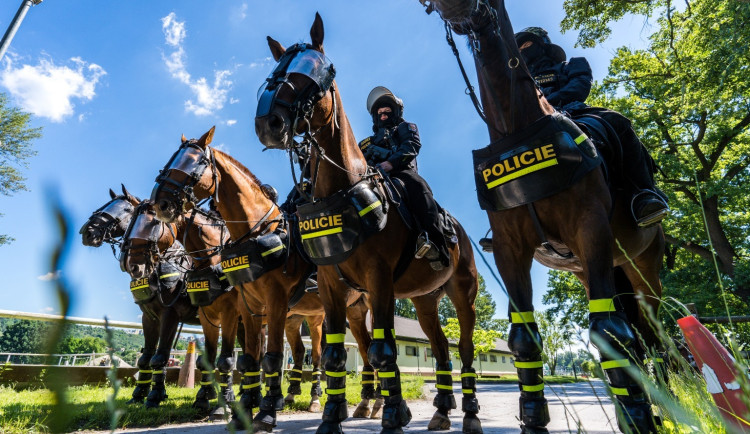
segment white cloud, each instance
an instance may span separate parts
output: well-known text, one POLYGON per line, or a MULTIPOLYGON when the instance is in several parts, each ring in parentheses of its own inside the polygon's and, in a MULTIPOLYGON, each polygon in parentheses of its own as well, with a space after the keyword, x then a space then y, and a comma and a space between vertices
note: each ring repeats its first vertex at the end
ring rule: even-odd
POLYGON ((61 274, 61 270, 57 270, 56 272, 50 272, 46 274, 38 276, 37 275, 37 279, 44 281, 50 281, 55 280, 59 278, 61 274))
POLYGON ((50 306, 46 306, 48 307, 42 308, 43 312, 50 313, 54 311, 54 308, 50 306))
POLYGON ((247 16, 248 5, 247 3, 243 3, 240 9, 239 13, 241 20, 244 20, 247 16))
POLYGON ((237 122, 237 120, 231 119, 232 120, 227 120, 226 123, 227 126, 232 126, 236 124, 237 122))
POLYGON ((85 119, 85 115, 86 114, 82 113, 78 115, 78 120, 79 122, 83 122, 85 119))
POLYGON ((231 97, 229 101, 230 104, 236 104, 240 102, 241 101, 237 98, 231 97))
POLYGON ((273 58, 269 56, 262 59, 258 61, 254 61, 249 64, 249 68, 253 69, 259 67, 266 67, 276 63, 274 59, 273 58))
POLYGON ((48 118, 54 122, 62 122, 65 118, 74 114, 74 107, 73 100, 77 99, 85 101, 92 100, 96 93, 96 87, 101 77, 107 74, 105 70, 97 64, 85 62, 77 57, 70 59, 70 65, 57 65, 49 58, 41 58, 37 66, 25 65, 15 68, 10 58, 6 58, 6 67, 0 74, 0 83, 17 99, 24 110, 39 116, 48 118))
POLYGON ((229 79, 231 72, 227 70, 214 71, 213 83, 209 83, 205 77, 194 79, 187 70, 185 62, 186 58, 183 42, 186 36, 185 22, 177 21, 174 11, 162 19, 162 26, 165 37, 165 42, 173 51, 163 55, 164 62, 172 77, 187 85, 193 94, 195 99, 186 100, 185 105, 186 110, 200 116, 209 115, 223 108, 228 98, 228 92, 231 87, 232 83, 229 79))

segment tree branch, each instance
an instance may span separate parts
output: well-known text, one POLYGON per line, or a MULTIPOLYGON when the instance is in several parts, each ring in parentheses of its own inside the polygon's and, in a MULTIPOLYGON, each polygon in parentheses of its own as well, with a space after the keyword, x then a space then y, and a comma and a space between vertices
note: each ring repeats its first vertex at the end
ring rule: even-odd
POLYGON ((676 238, 669 234, 665 234, 665 238, 666 242, 670 244, 684 249, 689 252, 697 255, 703 259, 707 261, 713 261, 713 257, 712 252, 708 249, 704 247, 694 243, 690 241, 683 241, 676 238))
POLYGON ((744 117, 728 132, 721 137, 716 148, 712 153, 710 157, 711 163, 709 170, 712 170, 717 163, 721 155, 726 148, 736 136, 742 133, 750 124, 750 111, 748 111, 744 117))

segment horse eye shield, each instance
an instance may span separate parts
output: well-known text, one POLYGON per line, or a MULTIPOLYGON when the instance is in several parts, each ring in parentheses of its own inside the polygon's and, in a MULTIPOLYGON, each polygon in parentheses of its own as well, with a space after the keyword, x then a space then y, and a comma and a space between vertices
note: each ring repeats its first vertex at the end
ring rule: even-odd
POLYGON ((94 212, 87 222, 81 227, 79 233, 83 234, 93 218, 98 216, 107 224, 111 222, 127 222, 134 212, 134 206, 128 201, 120 199, 115 199, 106 204, 94 212))

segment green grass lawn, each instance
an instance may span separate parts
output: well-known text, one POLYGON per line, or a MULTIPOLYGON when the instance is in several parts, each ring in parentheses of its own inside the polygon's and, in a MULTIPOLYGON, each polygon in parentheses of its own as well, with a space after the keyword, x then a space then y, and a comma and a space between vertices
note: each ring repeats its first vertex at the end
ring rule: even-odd
MULTIPOLYGON (((157 409, 146 409, 143 405, 130 406, 125 403, 133 392, 133 387, 121 387, 117 397, 117 407, 123 411, 117 428, 150 427, 171 423, 197 422, 207 420, 207 416, 190 407, 198 390, 167 386, 168 399, 157 409)), ((48 432, 48 421, 55 407, 53 394, 49 390, 43 389, 17 391, 9 387, 0 386, 0 432, 7 433, 48 432)), ((79 430, 106 430, 110 428, 110 415, 104 402, 112 393, 111 387, 77 386, 67 388, 67 400, 71 408, 65 412, 70 418, 64 430, 67 432, 79 430)), ((422 387, 424 383, 422 378, 404 375, 402 379, 403 396, 407 399, 416 399, 422 397, 422 387)), ((302 383, 302 393, 295 403, 283 412, 305 411, 310 403, 309 394, 311 383, 302 383)), ((347 399, 350 404, 357 404, 360 400, 359 378, 349 377, 347 381, 347 399)), ((324 405, 326 398, 325 392, 319 401, 324 405)), ((285 380, 282 390, 286 391, 288 385, 285 380)), ((235 393, 239 389, 235 384, 235 393)))

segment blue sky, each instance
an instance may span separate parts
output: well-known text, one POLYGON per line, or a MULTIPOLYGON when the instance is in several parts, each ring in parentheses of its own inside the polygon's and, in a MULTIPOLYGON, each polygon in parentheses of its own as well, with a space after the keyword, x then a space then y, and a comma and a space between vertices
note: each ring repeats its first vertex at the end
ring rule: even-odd
MULTIPOLYGON (((0 247, 0 271, 4 278, 0 309, 53 313, 59 311, 52 297, 48 256, 55 236, 45 194, 57 190, 76 232, 92 212, 109 199, 108 188, 119 190, 120 182, 140 198, 149 195, 157 173, 178 146, 180 136, 198 137, 216 124, 214 145, 236 157, 264 182, 275 186, 283 198, 292 186, 288 162, 283 152, 263 152, 253 128, 257 89, 274 66, 264 37, 269 34, 286 46, 309 39, 309 30, 317 10, 325 21, 325 51, 336 66, 338 87, 357 139, 370 135, 371 120, 364 106, 367 93, 376 85, 387 86, 405 101, 405 119, 418 124, 423 145, 419 160, 420 173, 431 185, 439 202, 456 216, 475 240, 483 236, 488 227, 486 215, 477 205, 469 150, 485 146, 489 135, 464 92, 465 87, 437 15, 427 16, 417 0, 385 0, 376 2, 320 0, 315 2, 286 0, 205 2, 199 0, 106 2, 75 0, 47 0, 30 10, 0 66, 0 87, 18 107, 34 114, 32 125, 44 127, 44 136, 33 145, 38 153, 25 172, 30 191, 0 198, 0 232, 17 238, 13 244, 0 247)), ((129 277, 121 272, 107 245, 98 249, 83 247, 77 234, 64 272, 75 293, 70 315, 138 322, 140 312, 128 292, 129 277)), ((617 46, 643 47, 649 30, 639 18, 627 18, 618 23, 611 39, 601 46, 588 50, 574 49, 575 32, 559 35, 559 25, 564 13, 561 2, 550 0, 509 0, 508 9, 516 31, 531 25, 547 27, 553 40, 566 49, 568 56, 585 56, 591 63, 596 81, 602 79, 617 46)), ((507 299, 479 258, 477 264, 498 306, 498 317, 505 317, 507 299)), ((536 309, 543 309, 540 299, 546 287, 547 270, 536 263, 532 270, 536 309)), ((20 2, 7 0, 0 12, 0 28, 6 29, 20 2)), ((473 82, 473 63, 462 41, 459 48, 473 82)))

